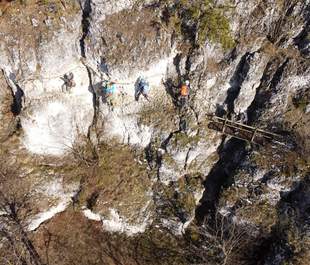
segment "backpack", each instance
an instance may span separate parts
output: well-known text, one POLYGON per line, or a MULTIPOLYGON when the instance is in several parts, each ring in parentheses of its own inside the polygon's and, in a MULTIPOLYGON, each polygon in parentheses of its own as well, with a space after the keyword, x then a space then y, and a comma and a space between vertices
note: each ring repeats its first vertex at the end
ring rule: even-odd
POLYGON ((149 84, 145 79, 141 79, 139 83, 139 90, 144 93, 147 93, 149 89, 149 84))

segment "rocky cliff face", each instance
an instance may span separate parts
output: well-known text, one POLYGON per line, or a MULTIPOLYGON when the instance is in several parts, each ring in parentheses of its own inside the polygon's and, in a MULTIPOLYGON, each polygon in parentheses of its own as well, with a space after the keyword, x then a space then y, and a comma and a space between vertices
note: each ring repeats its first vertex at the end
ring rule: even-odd
POLYGON ((85 0, 75 1, 28 1, 0 3, 0 156, 0 225, 2 261, 17 264, 136 264, 307 264, 309 256, 309 128, 309 89, 310 81, 309 58, 310 47, 309 28, 310 5, 309 1, 132 1, 128 0, 118 1, 85 0), (282 135, 282 144, 273 142, 260 146, 221 134, 208 128, 208 118, 210 113, 282 135), (149 102, 143 97, 135 101, 136 79, 142 75, 151 83, 149 102), (112 107, 107 105, 102 94, 102 80, 116 81, 117 88, 112 107), (183 80, 190 80, 190 98, 185 108, 179 107, 178 90, 183 80), (75 86, 65 92, 63 76, 71 72, 74 76, 75 86))

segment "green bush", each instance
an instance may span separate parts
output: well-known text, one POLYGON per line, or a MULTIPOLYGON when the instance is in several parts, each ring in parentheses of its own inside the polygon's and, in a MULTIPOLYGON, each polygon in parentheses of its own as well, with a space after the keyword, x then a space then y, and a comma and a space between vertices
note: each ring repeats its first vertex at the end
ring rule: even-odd
POLYGON ((214 0, 181 0, 177 1, 165 0, 161 1, 169 12, 169 19, 170 23, 174 28, 176 33, 180 33, 184 36, 187 32, 187 26, 195 27, 198 35, 197 44, 200 46, 204 44, 207 39, 213 43, 220 43, 225 50, 234 47, 234 41, 231 35, 229 22, 223 13, 226 11, 226 7, 215 5, 214 0))

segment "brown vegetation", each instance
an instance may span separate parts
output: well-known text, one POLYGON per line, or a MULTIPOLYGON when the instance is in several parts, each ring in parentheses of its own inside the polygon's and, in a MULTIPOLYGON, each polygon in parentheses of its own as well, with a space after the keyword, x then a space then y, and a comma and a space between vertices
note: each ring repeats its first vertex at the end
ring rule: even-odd
POLYGON ((31 209, 29 203, 31 188, 30 183, 23 179, 21 173, 6 161, 2 160, 0 163, 0 238, 3 243, 2 247, 0 249, 0 262, 3 264, 28 265, 41 265, 43 264, 39 255, 31 240, 27 231, 27 226, 26 219, 31 209))

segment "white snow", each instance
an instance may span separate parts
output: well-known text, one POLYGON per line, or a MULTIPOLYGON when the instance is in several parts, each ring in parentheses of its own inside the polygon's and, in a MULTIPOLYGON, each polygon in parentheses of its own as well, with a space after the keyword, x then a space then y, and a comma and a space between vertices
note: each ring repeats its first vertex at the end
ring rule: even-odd
POLYGON ((83 212, 84 216, 91 220, 96 221, 101 221, 102 219, 101 215, 97 214, 93 212, 89 209, 84 209, 83 212))
POLYGON ((117 232, 124 233, 129 236, 131 236, 138 233, 143 233, 149 223, 148 218, 149 220, 149 215, 147 215, 142 223, 138 224, 132 225, 126 222, 126 220, 119 216, 119 215, 115 209, 110 209, 110 218, 108 219, 103 219, 102 222, 103 228, 108 231, 113 232, 117 232))
POLYGON ((57 214, 64 211, 70 203, 70 201, 65 200, 61 202, 56 206, 51 208, 45 212, 40 213, 32 220, 28 226, 28 230, 30 231, 34 231, 35 230, 44 222, 50 219, 56 215, 57 214))
POLYGON ((202 198, 204 190, 202 186, 200 191, 196 191, 194 194, 195 202, 197 206, 202 198))
POLYGON ((304 76, 299 76, 295 75, 297 76, 291 76, 289 79, 289 83, 288 85, 293 88, 300 87, 304 87, 310 84, 310 75, 304 76))
POLYGON ((92 3, 93 15, 95 19, 93 20, 97 22, 93 24, 94 27, 98 27, 99 21, 104 21, 107 15, 111 15, 115 13, 117 13, 125 9, 127 9, 131 7, 134 3, 134 1, 132 0, 117 0, 119 1, 112 0, 108 0, 104 1, 100 0, 93 0, 92 3))
POLYGON ((264 170, 256 170, 253 175, 253 179, 254 181, 258 181, 263 178, 267 171, 263 169, 264 170))
POLYGON ((209 79, 206 81, 206 88, 208 89, 212 87, 216 84, 217 79, 218 78, 214 77, 209 79))
POLYGON ((164 185, 168 186, 170 182, 174 182, 178 180, 178 179, 182 177, 182 175, 174 170, 176 169, 170 167, 167 165, 163 164, 160 168, 159 170, 159 174, 160 180, 164 185))
MULTIPOLYGON (((23 143, 28 150, 35 154, 60 156, 70 149, 79 135, 86 134, 93 117, 93 108, 92 95, 89 90, 89 81, 87 72, 85 68, 81 63, 77 62, 63 68, 63 72, 54 74, 50 73, 36 80, 28 80, 23 84, 26 92, 27 105, 21 118, 24 135, 23 143), (76 87, 72 88, 71 93, 62 93, 61 88, 63 81, 59 78, 69 71, 73 72, 76 87)), ((104 114, 106 138, 112 138, 117 137, 124 143, 145 147, 149 143, 152 133, 152 128, 138 124, 137 117, 137 113, 142 106, 149 103, 142 98, 137 103, 134 99, 135 90, 134 85, 137 78, 142 75, 149 80, 151 88, 150 97, 151 98, 165 91, 161 84, 162 80, 165 77, 167 66, 173 62, 174 52, 169 56, 162 59, 152 65, 147 69, 142 69, 134 73, 126 72, 112 72, 112 79, 122 84, 117 95, 119 103, 115 108, 113 112, 109 111, 106 107, 101 110, 104 114)))
POLYGON ((175 235, 182 235, 184 234, 186 229, 194 219, 195 218, 193 214, 193 217, 192 217, 184 223, 181 222, 174 219, 161 219, 162 226, 167 228, 172 231, 175 235))
POLYGON ((220 208, 219 212, 222 216, 226 217, 227 216, 231 213, 229 207, 225 206, 225 207, 220 208))
POLYGON ((65 188, 62 183, 62 179, 57 179, 46 183, 36 190, 40 195, 41 200, 48 199, 48 200, 53 199, 57 200, 58 202, 56 206, 53 206, 46 210, 39 213, 29 220, 28 221, 28 230, 33 231, 37 229, 41 224, 48 220, 52 218, 57 214, 63 212, 70 205, 72 196, 73 196, 78 188, 78 184, 67 185, 65 188))
POLYGON ((46 154, 61 155, 63 152, 65 147, 71 145, 74 139, 74 134, 72 128, 71 122, 71 118, 65 114, 70 112, 66 105, 59 102, 51 102, 41 108, 40 112, 35 112, 33 116, 29 119, 23 121, 23 127, 25 131, 25 139, 24 143, 27 149, 33 153, 42 154, 46 154))
MULTIPOLYGON (((92 212, 90 209, 84 209, 83 212, 84 216, 89 219, 95 221, 101 221, 102 223, 103 229, 110 232, 124 233, 128 236, 131 236, 138 233, 143 233, 149 224, 150 222, 149 214, 146 214, 146 215, 141 223, 133 224, 129 224, 124 217, 121 217, 118 213, 116 209, 110 209, 110 213, 109 218, 105 218, 105 217, 97 213, 92 212)), ((142 211, 144 212, 145 208, 145 206, 142 211)))
MULTIPOLYGON (((120 216, 117 210, 112 208, 109 209, 110 212, 108 217, 103 216, 103 215, 93 212, 89 209, 84 208, 83 213, 85 217, 91 220, 98 221, 102 222, 103 229, 110 232, 125 233, 128 237, 138 233, 143 233, 147 227, 152 221, 150 217, 150 213, 147 212, 149 206, 152 200, 150 199, 145 205, 145 206, 141 208, 138 219, 136 220, 134 224, 128 222, 125 217, 120 216)), ((147 195, 152 196, 152 192, 150 190, 147 195)))

